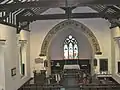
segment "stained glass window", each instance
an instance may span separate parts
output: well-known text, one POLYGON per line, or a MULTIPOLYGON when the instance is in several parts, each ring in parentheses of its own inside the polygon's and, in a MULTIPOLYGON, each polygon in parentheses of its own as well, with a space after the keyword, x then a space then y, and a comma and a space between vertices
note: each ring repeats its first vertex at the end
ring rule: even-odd
POLYGON ((77 40, 71 35, 70 35, 65 39, 64 44, 64 59, 78 59, 78 49, 77 40))

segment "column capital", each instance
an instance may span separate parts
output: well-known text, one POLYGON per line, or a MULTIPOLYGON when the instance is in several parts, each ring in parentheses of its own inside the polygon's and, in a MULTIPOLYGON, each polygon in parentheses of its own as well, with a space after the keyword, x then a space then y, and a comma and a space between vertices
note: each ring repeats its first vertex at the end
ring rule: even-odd
POLYGON ((113 27, 111 31, 111 34, 113 38, 120 38, 120 30, 119 26, 115 26, 117 27, 113 27))

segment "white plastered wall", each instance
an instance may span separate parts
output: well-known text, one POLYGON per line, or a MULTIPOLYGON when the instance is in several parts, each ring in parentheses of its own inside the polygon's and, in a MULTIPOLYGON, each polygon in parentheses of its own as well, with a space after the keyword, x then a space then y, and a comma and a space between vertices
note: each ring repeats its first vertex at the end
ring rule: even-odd
MULTIPOLYGON (((17 41, 16 28, 9 26, 1 24, 0 25, 0 39, 6 40, 5 43, 5 47, 4 49, 5 53, 4 60, 4 64, 5 78, 4 77, 5 81, 5 86, 4 90, 16 90, 27 81, 30 77, 29 71, 30 73, 29 64, 29 53, 28 53, 26 58, 27 58, 28 67, 26 68, 28 68, 28 72, 27 76, 26 76, 23 78, 22 79, 20 73, 19 69, 19 65, 18 50, 17 41), (14 76, 11 75, 11 69, 14 69, 12 68, 16 68, 16 75, 14 76)), ((20 37, 24 37, 22 38, 27 39, 29 40, 29 32, 24 32, 20 34, 20 37)), ((28 47, 29 49, 29 45, 28 43, 28 47)), ((28 49, 27 49, 28 51, 30 50, 28 49)))

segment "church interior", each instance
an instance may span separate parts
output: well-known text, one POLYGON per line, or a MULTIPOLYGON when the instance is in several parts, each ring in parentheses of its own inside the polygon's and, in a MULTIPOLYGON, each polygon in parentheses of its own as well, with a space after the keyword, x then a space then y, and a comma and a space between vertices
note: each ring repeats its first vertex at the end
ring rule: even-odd
POLYGON ((0 62, 0 90, 120 90, 120 0, 115 0, 110 1, 108 0, 0 0, 0 62))

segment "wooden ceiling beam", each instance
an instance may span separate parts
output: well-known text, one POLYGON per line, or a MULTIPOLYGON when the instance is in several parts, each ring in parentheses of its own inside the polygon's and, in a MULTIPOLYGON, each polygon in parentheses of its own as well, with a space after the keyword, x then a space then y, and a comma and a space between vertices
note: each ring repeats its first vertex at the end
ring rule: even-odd
MULTIPOLYGON (((18 20, 21 21, 29 21, 40 20, 44 20, 57 19, 68 19, 68 17, 66 14, 48 14, 44 15, 40 15, 26 16, 22 16, 18 17, 18 20)), ((69 18, 83 18, 81 19, 88 18, 101 18, 101 14, 97 13, 72 13, 70 17, 69 18)))

